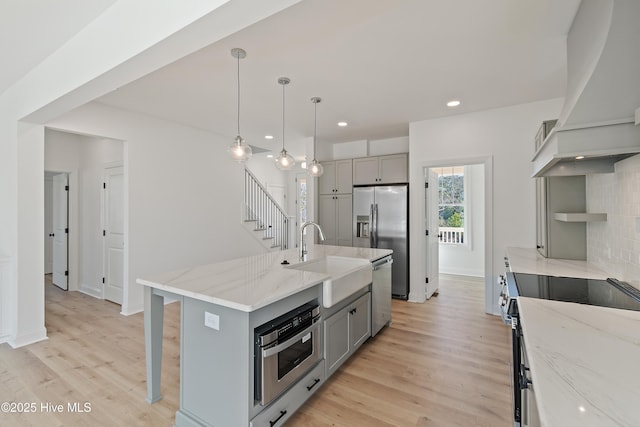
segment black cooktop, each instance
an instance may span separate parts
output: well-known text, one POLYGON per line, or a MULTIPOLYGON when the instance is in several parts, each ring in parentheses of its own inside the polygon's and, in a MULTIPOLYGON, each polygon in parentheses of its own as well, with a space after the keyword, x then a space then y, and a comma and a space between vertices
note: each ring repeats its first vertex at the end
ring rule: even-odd
POLYGON ((640 311, 640 291, 627 283, 611 279, 604 280, 549 276, 520 273, 513 273, 519 296, 578 303, 613 308, 640 311))

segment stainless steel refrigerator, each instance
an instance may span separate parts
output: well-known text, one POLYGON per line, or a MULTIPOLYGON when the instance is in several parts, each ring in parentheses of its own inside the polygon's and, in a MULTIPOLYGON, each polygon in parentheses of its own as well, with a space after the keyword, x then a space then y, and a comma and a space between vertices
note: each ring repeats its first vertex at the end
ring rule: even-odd
POLYGON ((392 249, 393 253, 392 280, 392 294, 393 298, 407 299, 409 294, 409 250, 408 227, 408 184, 397 185, 358 187, 353 187, 353 246, 392 249))

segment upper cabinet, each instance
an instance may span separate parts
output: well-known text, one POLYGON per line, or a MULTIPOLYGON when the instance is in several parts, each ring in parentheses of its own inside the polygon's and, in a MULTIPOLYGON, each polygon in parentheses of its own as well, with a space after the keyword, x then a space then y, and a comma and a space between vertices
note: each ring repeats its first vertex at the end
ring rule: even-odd
POLYGON ((358 158, 353 160, 353 185, 389 184, 392 183, 403 183, 408 182, 408 158, 406 153, 374 157, 358 158))
POLYGON ((351 194, 353 183, 352 178, 353 174, 352 169, 352 159, 347 159, 345 160, 341 160, 322 162, 324 170, 323 175, 319 177, 318 181, 319 189, 319 194, 351 194))

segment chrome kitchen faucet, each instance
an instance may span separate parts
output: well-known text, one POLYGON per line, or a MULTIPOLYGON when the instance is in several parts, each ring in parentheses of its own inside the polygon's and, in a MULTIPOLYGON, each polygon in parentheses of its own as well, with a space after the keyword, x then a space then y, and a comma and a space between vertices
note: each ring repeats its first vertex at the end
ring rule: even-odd
POLYGON ((318 230, 320 239, 323 241, 325 240, 321 227, 315 222, 308 221, 308 222, 303 223, 300 229, 299 250, 299 257, 300 261, 306 261, 306 257, 307 253, 306 246, 304 239, 304 231, 307 226, 311 225, 315 226, 318 230))

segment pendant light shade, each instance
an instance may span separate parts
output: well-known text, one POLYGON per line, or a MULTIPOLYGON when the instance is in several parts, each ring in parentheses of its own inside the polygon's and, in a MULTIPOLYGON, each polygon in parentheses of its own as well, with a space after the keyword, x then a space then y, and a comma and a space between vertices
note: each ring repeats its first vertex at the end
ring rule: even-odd
POLYGON ((227 151, 230 155, 232 159, 239 163, 244 163, 250 159, 252 155, 252 150, 250 146, 246 144, 245 140, 240 135, 240 63, 240 59, 246 58, 246 51, 239 48, 235 48, 230 51, 232 56, 237 59, 237 135, 233 143, 229 147, 227 151))
POLYGON ((317 104, 321 102, 321 98, 317 97, 310 98, 314 105, 314 126, 313 149, 313 159, 311 163, 307 167, 308 174, 312 177, 319 177, 323 175, 324 169, 322 165, 316 159, 316 144, 317 122, 317 104))
POLYGON ((282 91, 283 95, 282 108, 283 109, 282 116, 282 149, 279 155, 275 161, 276 166, 279 170, 286 171, 293 169, 295 162, 294 158, 286 151, 285 146, 285 87, 290 83, 290 79, 286 77, 282 77, 278 79, 278 83, 282 85, 282 91))

